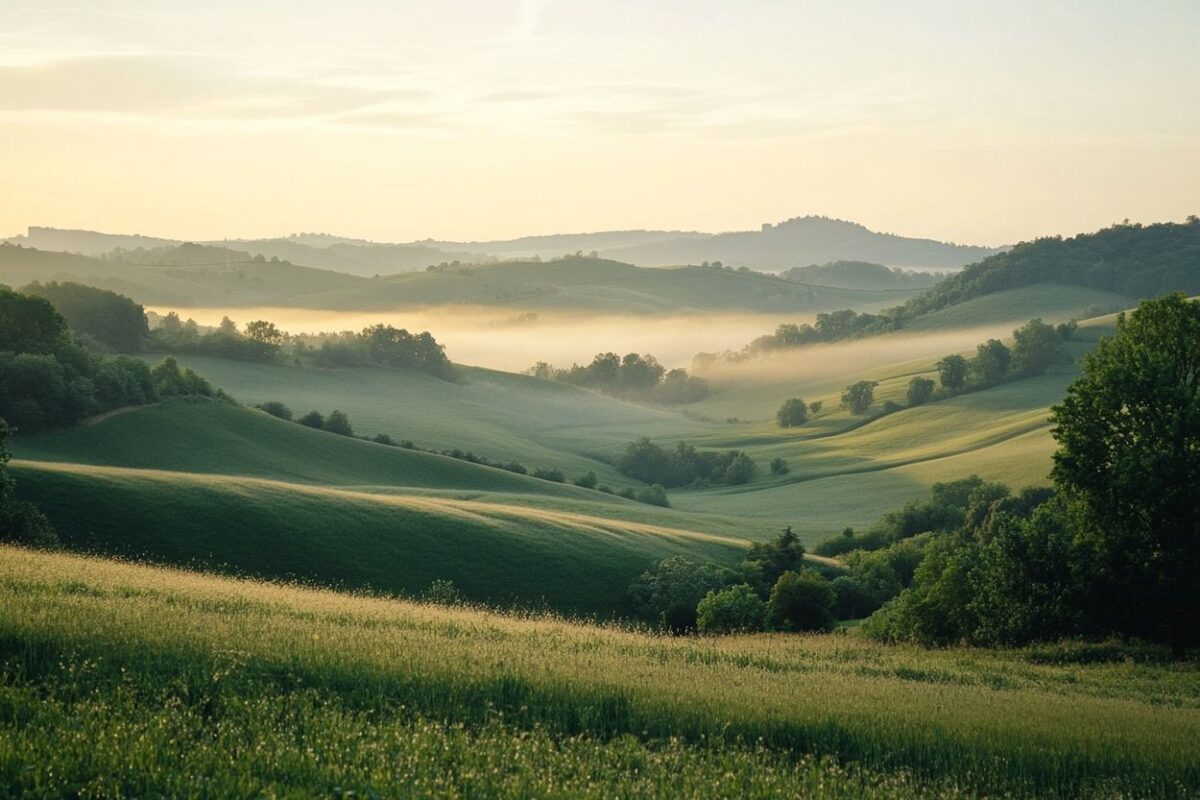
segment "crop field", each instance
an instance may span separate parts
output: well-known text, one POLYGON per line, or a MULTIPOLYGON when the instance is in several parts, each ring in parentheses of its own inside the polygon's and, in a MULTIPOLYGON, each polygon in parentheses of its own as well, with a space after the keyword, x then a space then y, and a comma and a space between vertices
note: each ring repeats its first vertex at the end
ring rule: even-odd
POLYGON ((850 634, 673 639, 601 627, 221 578, 90 558, 0 549, 0 779, 20 796, 143 796, 148 794, 398 796, 694 796, 945 797, 988 796, 1188 797, 1200 788, 1200 675, 1195 666, 1107 657, 1105 646, 1058 646, 1016 651, 925 650, 869 644, 850 634))

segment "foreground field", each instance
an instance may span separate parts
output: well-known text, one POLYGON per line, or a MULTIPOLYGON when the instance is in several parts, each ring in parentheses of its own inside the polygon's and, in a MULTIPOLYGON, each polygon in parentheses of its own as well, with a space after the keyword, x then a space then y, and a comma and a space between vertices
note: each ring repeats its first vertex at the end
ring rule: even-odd
POLYGON ((0 548, 0 784, 6 794, 26 796, 259 795, 289 796, 737 796, 902 797, 1001 795, 1186 798, 1200 789, 1200 675, 1194 667, 1099 660, 1105 650, 1072 648, 1003 653, 957 650, 935 652, 870 645, 851 636, 667 639, 614 630, 216 578, 76 557, 0 548))

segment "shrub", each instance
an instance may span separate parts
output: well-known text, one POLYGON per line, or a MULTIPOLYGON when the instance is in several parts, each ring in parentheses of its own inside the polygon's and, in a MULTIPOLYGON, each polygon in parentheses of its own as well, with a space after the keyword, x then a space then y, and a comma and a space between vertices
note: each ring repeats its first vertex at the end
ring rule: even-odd
POLYGON ((669 501, 665 491, 661 485, 656 484, 651 486, 640 489, 636 495, 636 501, 644 503, 664 507, 670 507, 669 501))
POLYGON ((787 463, 784 459, 777 457, 770 462, 770 470, 772 475, 783 475, 788 473, 790 469, 787 463))
POLYGON ((565 476, 558 468, 538 468, 534 468, 531 474, 533 477, 549 481, 560 483, 565 482, 565 476))
POLYGON ((809 404, 809 410, 811 414, 816 415, 822 410, 823 406, 823 401, 814 401, 809 404))
POLYGON ((597 487, 598 479, 594 471, 589 471, 575 480, 574 484, 582 488, 593 489, 597 487))
POLYGON ((432 582, 422 595, 422 599, 426 602, 442 605, 457 605, 462 603, 464 599, 460 591, 451 579, 439 579, 432 582))

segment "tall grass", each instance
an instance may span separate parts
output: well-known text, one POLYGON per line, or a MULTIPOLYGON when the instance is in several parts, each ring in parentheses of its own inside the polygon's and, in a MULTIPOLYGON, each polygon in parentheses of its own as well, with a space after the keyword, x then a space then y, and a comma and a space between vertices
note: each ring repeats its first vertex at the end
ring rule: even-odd
POLYGON ((0 549, 0 777, 11 792, 103 796, 144 793, 238 795, 332 792, 335 787, 404 795, 731 795, 899 796, 959 792, 1052 796, 1190 796, 1200 788, 1200 676, 1194 667, 1127 664, 1055 665, 1017 653, 954 650, 935 652, 870 644, 850 636, 669 639, 542 618, 522 618, 198 575, 70 556, 0 549))

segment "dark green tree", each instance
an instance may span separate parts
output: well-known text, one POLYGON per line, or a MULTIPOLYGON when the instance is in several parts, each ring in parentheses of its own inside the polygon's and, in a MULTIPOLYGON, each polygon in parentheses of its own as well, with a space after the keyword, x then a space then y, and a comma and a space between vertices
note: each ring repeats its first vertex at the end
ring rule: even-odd
POLYGON ((840 398, 842 407, 857 415, 866 414, 874 400, 874 392, 877 382, 863 380, 846 387, 845 391, 840 398))
POLYGON ((338 435, 347 436, 353 436, 354 432, 351 424, 347 415, 340 410, 334 409, 326 418, 324 424, 324 430, 338 435))
POLYGON ((956 390, 964 385, 968 372, 968 362, 964 356, 953 354, 941 359, 937 364, 940 384, 948 390, 956 390))
POLYGON ((1042 373, 1059 358, 1062 352, 1063 338, 1053 326, 1044 323, 1039 319, 1035 319, 1020 328, 1013 331, 1014 343, 1012 350, 1012 366, 1019 372, 1030 375, 1037 375, 1042 373))
POLYGON ((1115 335, 1103 340, 1084 362, 1084 374, 1069 389, 1066 399, 1053 409, 1054 435, 1060 447, 1054 458, 1053 477, 1069 499, 1080 520, 1079 533, 1094 551, 1092 577, 1109 603, 1107 615, 1115 629, 1167 640, 1177 653, 1200 640, 1200 334, 1200 304, 1176 293, 1142 303, 1131 315, 1118 318, 1115 335))
POLYGON ((716 634, 741 633, 758 631, 762 629, 766 612, 766 605, 750 585, 740 584, 720 591, 710 590, 697 606, 697 627, 700 632, 716 634))
POLYGON ((775 584, 771 592, 768 604, 768 623, 773 628, 786 631, 824 631, 832 629, 835 622, 833 612, 836 601, 836 596, 828 581, 812 570, 805 569, 798 572, 792 571, 784 573, 775 584))
POLYGON ((807 421, 808 413, 808 407, 802 398, 790 398, 781 405, 776 414, 777 424, 783 428, 803 425, 807 421))
POLYGON ((40 547, 52 547, 58 544, 58 539, 47 519, 31 503, 17 499, 15 492, 15 483, 7 467, 10 456, 6 445, 12 432, 3 419, 0 419, 0 541, 40 547))
POLYGON ((970 362, 970 372, 979 383, 989 385, 999 382, 1006 376, 1011 362, 1011 353, 1008 347, 998 340, 990 339, 986 343, 978 345, 976 355, 970 362))
POLYGON ((907 392, 907 401, 910 406, 915 406, 923 404, 929 400, 933 394, 935 386, 933 380, 923 377, 918 376, 911 379, 908 385, 907 392))

